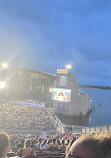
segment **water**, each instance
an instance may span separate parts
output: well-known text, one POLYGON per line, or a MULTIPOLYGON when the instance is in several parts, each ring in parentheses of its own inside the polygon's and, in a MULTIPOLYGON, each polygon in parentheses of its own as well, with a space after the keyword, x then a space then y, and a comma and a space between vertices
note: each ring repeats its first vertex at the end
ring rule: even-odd
POLYGON ((111 90, 98 89, 94 88, 81 88, 81 90, 89 94, 90 98, 92 101, 92 106, 95 107, 95 113, 94 110, 91 114, 89 121, 88 126, 98 126, 107 125, 111 125, 111 90))

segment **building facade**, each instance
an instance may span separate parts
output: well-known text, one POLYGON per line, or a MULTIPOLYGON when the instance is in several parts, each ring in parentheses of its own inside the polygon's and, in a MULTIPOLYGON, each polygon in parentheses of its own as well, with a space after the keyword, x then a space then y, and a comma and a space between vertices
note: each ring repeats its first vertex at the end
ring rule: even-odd
MULTIPOLYGON (((88 94, 84 93, 85 92, 80 91, 79 87, 79 83, 77 82, 75 74, 68 72, 68 70, 64 71, 65 70, 58 70, 57 73, 57 82, 56 87, 62 90, 62 89, 66 89, 71 90, 71 101, 59 101, 55 100, 54 103, 54 111, 59 114, 60 113, 61 113, 68 116, 83 116, 87 115, 88 112, 91 111, 91 102, 88 94)), ((63 92, 65 96, 65 92, 63 90, 63 92)))

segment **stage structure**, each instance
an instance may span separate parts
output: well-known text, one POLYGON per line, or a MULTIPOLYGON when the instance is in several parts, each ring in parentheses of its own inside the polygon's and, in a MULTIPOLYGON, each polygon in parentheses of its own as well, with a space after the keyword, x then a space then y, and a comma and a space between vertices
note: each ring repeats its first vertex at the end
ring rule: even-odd
POLYGON ((54 108, 54 110, 57 114, 61 114, 69 116, 84 116, 88 114, 91 109, 91 102, 89 98, 88 94, 84 93, 85 92, 80 91, 79 87, 79 83, 76 81, 76 77, 75 74, 69 72, 68 69, 58 69, 57 72, 57 79, 56 88, 52 88, 52 96, 54 108))
POLYGON ((75 74, 71 73, 66 69, 58 69, 57 71, 57 75, 47 73, 38 71, 34 71, 25 69, 14 69, 9 68, 1 70, 0 71, 0 101, 5 100, 3 101, 10 100, 23 100, 32 99, 38 101, 36 102, 41 102, 50 107, 52 107, 52 102, 53 104, 53 108, 56 113, 71 116, 85 116, 91 109, 91 103, 88 94, 86 94, 79 89, 80 84, 76 81, 76 77, 75 74))
POLYGON ((0 81, 5 81, 7 87, 0 89, 0 100, 18 100, 33 99, 48 105, 52 104, 52 100, 50 91, 50 87, 55 87, 56 83, 57 76, 52 74, 42 72, 38 71, 34 71, 25 69, 8 69, 8 68, 5 70, 1 70, 0 75, 0 81))

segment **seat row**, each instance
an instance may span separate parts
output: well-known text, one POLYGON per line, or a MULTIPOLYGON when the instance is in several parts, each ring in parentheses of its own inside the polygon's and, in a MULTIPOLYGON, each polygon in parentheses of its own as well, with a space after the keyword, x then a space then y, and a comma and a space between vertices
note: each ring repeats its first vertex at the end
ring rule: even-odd
POLYGON ((65 158, 65 153, 53 153, 55 152, 50 153, 38 152, 37 153, 37 158, 65 158))

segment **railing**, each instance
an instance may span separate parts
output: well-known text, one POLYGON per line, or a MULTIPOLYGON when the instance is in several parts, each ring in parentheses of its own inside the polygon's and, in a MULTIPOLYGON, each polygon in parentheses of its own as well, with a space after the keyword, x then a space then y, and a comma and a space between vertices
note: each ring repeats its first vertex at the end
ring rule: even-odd
MULTIPOLYGON (((106 126, 102 126, 88 127, 76 126, 72 126, 72 131, 69 132, 66 128, 67 126, 68 128, 67 124, 66 126, 62 124, 63 123, 59 120, 60 122, 58 124, 58 130, 63 131, 68 133, 72 132, 70 133, 81 134, 87 134, 85 135, 93 133, 103 132, 108 131, 106 132, 111 133, 111 125, 106 126)), ((51 135, 56 134, 57 131, 52 129, 53 130, 47 131, 49 130, 44 131, 38 130, 24 130, 8 129, 0 129, 0 131, 4 131, 8 133, 9 134, 18 134, 27 135, 25 134, 35 135, 39 133, 40 134, 44 133, 45 132, 47 134, 51 135)), ((70 125, 68 126, 70 127, 70 125)))
POLYGON ((60 132, 68 133, 68 131, 65 127, 65 126, 56 115, 55 115, 57 126, 57 131, 62 131, 60 132))
POLYGON ((82 128, 81 134, 82 133, 83 134, 87 134, 99 132, 103 132, 108 131, 106 132, 111 133, 111 125, 106 125, 108 126, 100 126, 90 127, 86 127, 82 128))
POLYGON ((77 134, 81 134, 82 128, 84 128, 84 126, 71 125, 64 124, 66 128, 71 128, 71 132, 70 130, 69 133, 77 134))

